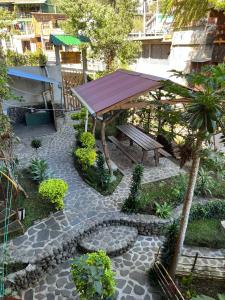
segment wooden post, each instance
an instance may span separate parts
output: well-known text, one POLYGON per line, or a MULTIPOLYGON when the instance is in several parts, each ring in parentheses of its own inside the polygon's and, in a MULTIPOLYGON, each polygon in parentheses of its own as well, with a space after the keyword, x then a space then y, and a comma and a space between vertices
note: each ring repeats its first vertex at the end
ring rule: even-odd
POLYGON ((95 137, 96 126, 97 124, 97 120, 96 117, 93 116, 92 119, 93 123, 93 127, 92 132, 95 137))
POLYGON ((54 46, 55 52, 56 61, 56 65, 61 65, 60 56, 60 47, 58 46, 54 46))
POLYGON ((113 175, 113 171, 111 165, 110 159, 109 152, 106 140, 105 133, 106 122, 103 120, 101 123, 101 140, 103 148, 103 150, 105 157, 106 163, 108 167, 110 174, 111 178, 113 175))
POLYGON ((192 273, 194 271, 197 261, 199 254, 197 251, 195 257, 191 271, 192 273))

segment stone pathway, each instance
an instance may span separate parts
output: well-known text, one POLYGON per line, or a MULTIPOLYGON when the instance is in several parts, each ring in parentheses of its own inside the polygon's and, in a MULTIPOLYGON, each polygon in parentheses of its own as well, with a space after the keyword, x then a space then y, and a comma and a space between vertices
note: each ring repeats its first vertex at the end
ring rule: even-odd
MULTIPOLYGON (((139 236, 133 247, 127 253, 112 259, 112 263, 113 269, 116 274, 117 288, 117 299, 122 300, 159 300, 160 298, 159 292, 152 287, 149 286, 147 272, 149 270, 150 266, 154 259, 154 252, 156 252, 161 244, 161 239, 156 237, 151 237, 139 236)), ((56 300, 71 299, 78 300, 79 296, 76 294, 74 285, 70 273, 70 265, 73 261, 68 259, 68 261, 60 265, 54 270, 39 282, 39 284, 36 288, 27 290, 24 295, 24 300, 39 299, 56 300)))
MULTIPOLYGON (((132 173, 130 166, 125 164, 123 170, 125 175, 113 195, 104 197, 97 192, 82 181, 74 167, 72 155, 75 137, 74 130, 67 120, 65 126, 58 132, 41 137, 42 142, 42 146, 38 151, 39 157, 46 160, 54 177, 64 179, 69 185, 69 191, 65 198, 65 211, 58 212, 46 219, 35 223, 24 235, 17 238, 10 242, 9 247, 11 257, 16 260, 33 264, 41 257, 46 256, 50 251, 61 247, 66 240, 75 234, 82 232, 89 226, 94 226, 99 222, 108 218, 115 219, 122 215, 119 211, 123 200, 127 197, 132 173)), ((146 272, 153 258, 154 247, 161 242, 158 238, 139 236, 134 246, 127 253, 113 259, 113 265, 117 275, 118 289, 118 299, 151 299, 156 300, 158 297, 148 284, 146 272)), ((24 299, 28 300, 37 299, 77 299, 72 295, 74 287, 72 286, 71 279, 68 273, 69 266, 69 262, 66 262, 49 274, 33 289, 26 291, 24 299)), ((159 167, 156 167, 151 163, 145 167, 143 183, 150 182, 166 178, 177 175, 180 171, 178 166, 166 158, 161 158, 159 167)), ((22 138, 20 143, 16 146, 15 153, 19 159, 21 168, 27 167, 33 157, 37 155, 35 151, 30 147, 30 143, 34 136, 26 136, 22 138)), ((135 216, 136 223, 142 220, 146 222, 153 222, 158 218, 153 216, 135 216)), ((118 157, 123 157, 120 153, 118 157)))

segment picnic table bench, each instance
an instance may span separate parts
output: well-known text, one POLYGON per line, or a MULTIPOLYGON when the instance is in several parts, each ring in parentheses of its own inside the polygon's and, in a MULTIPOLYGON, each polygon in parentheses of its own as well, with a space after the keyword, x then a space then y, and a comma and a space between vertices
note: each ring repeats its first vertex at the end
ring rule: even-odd
MULTIPOLYGON (((135 143, 142 148, 142 153, 143 151, 141 163, 142 162, 143 162, 146 156, 149 151, 154 151, 154 157, 156 166, 158 166, 159 162, 159 155, 161 150, 161 154, 165 156, 164 150, 163 149, 163 145, 162 145, 156 141, 146 134, 139 130, 137 128, 130 124, 126 124, 124 125, 117 126, 118 130, 119 130, 130 139, 130 145, 132 146, 134 141, 134 143, 135 143)), ((127 155, 127 150, 125 154, 127 155)))

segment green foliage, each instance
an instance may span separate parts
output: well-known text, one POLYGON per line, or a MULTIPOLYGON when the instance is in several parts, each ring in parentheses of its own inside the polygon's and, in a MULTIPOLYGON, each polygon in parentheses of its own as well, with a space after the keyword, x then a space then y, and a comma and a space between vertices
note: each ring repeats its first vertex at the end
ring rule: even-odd
POLYGON ((76 288, 80 295, 81 299, 88 300, 93 300, 108 299, 115 295, 115 288, 116 284, 112 270, 110 258, 108 257, 104 251, 100 250, 100 251, 85 255, 75 258, 71 267, 71 272, 76 288))
POLYGON ((183 294, 185 298, 186 299, 190 299, 198 294, 196 292, 192 287, 192 285, 195 279, 195 278, 191 272, 189 275, 185 276, 184 275, 181 279, 181 285, 184 290, 185 288, 185 292, 183 292, 183 294))
POLYGON ((204 170, 204 168, 200 168, 198 174, 198 176, 196 184, 195 193, 198 195, 204 195, 202 196, 212 195, 212 193, 211 189, 213 186, 214 180, 213 182, 213 177, 211 176, 212 172, 204 170))
POLYGON ((99 153, 97 159, 97 174, 99 183, 101 187, 104 191, 108 190, 110 182, 110 174, 108 169, 105 169, 105 161, 104 157, 102 153, 99 153))
POLYGON ((221 300, 225 300, 225 295, 219 294, 218 293, 217 299, 207 296, 203 295, 200 295, 193 298, 190 300, 218 300, 216 299, 221 300))
POLYGON ((82 147, 87 148, 94 148, 95 144, 95 138, 93 134, 89 132, 86 132, 82 133, 80 137, 80 141, 82 145, 82 147))
POLYGON ((139 212, 151 214, 156 214, 155 206, 155 202, 160 203, 158 204, 162 205, 167 202, 171 207, 175 207, 182 203, 186 191, 187 183, 187 177, 181 174, 180 175, 164 180, 156 182, 145 184, 142 187, 140 195, 139 206, 139 212))
POLYGON ((83 171, 87 170, 88 167, 94 165, 94 163, 96 159, 96 151, 95 149, 85 148, 79 148, 75 150, 75 154, 78 159, 80 164, 81 164, 83 171))
POLYGON ((162 247, 161 252, 161 262, 167 270, 170 267, 174 254, 176 244, 178 233, 178 223, 174 221, 171 225, 168 226, 165 236, 165 240, 162 247))
POLYGON ((160 217, 161 218, 165 219, 170 217, 172 213, 172 207, 169 203, 165 202, 162 205, 156 202, 155 201, 156 211, 156 215, 160 217))
POLYGON ((40 183, 48 178, 47 173, 48 166, 46 161, 45 160, 37 159, 38 158, 31 160, 31 164, 29 168, 30 170, 31 175, 33 180, 39 183, 40 183))
POLYGON ((206 150, 202 151, 201 160, 201 164, 204 169, 208 171, 213 172, 216 178, 220 180, 223 180, 225 176, 225 157, 224 153, 219 151, 215 151, 211 149, 204 149, 206 150))
MULTIPOLYGON (((80 137, 81 136, 85 129, 85 122, 86 120, 87 110, 84 106, 80 111, 75 113, 71 114, 71 119, 77 121, 79 122, 73 126, 76 131, 76 136, 79 143, 80 137)), ((89 128, 91 127, 89 126, 88 126, 89 128)))
POLYGON ((46 65, 47 61, 47 58, 43 53, 41 49, 38 49, 38 50, 34 52, 28 51, 24 54, 20 54, 15 51, 11 50, 8 49, 5 54, 5 59, 7 66, 41 66, 46 65))
POLYGON ((39 187, 39 193, 41 197, 45 199, 50 201, 51 203, 55 204, 56 209, 59 210, 63 209, 64 208, 64 204, 63 199, 68 189, 68 185, 67 184, 64 180, 60 179, 49 179, 42 182, 39 187))
POLYGON ((174 19, 174 26, 177 27, 181 27, 191 25, 192 22, 197 22, 202 19, 206 17, 210 8, 221 9, 225 9, 225 5, 224 0, 188 0, 190 1, 183 0, 179 1, 175 0, 162 0, 162 8, 164 15, 173 15, 174 19))
POLYGON ((221 220, 223 220, 225 217, 225 201, 219 200, 212 200, 214 201, 210 201, 205 204, 202 204, 198 203, 193 205, 191 209, 190 216, 190 221, 204 219, 210 219, 217 218, 221 220))
POLYGON ((141 182, 143 174, 143 169, 144 171, 143 165, 139 164, 137 164, 134 168, 133 170, 132 181, 130 189, 130 194, 128 198, 125 201, 123 205, 122 210, 126 212, 136 212, 139 206, 139 201, 141 182))
POLYGON ((110 1, 86 0, 60 0, 60 6, 63 11, 68 17, 65 28, 67 32, 77 35, 81 32, 84 35, 90 38, 90 44, 92 51, 91 56, 99 59, 103 59, 106 65, 108 71, 116 68, 121 63, 125 64, 133 61, 140 50, 140 42, 128 41, 127 36, 132 30, 133 26, 133 19, 136 14, 136 10, 138 3, 136 0, 117 0, 112 2, 110 1))
POLYGON ((207 247, 213 249, 218 249, 225 248, 225 234, 223 229, 221 225, 221 221, 218 219, 201 219, 197 220, 194 220, 189 223, 185 239, 185 244, 187 245, 201 247, 207 247))
POLYGON ((37 139, 33 139, 31 142, 31 147, 35 149, 37 149, 41 147, 42 145, 42 144, 41 140, 37 139))

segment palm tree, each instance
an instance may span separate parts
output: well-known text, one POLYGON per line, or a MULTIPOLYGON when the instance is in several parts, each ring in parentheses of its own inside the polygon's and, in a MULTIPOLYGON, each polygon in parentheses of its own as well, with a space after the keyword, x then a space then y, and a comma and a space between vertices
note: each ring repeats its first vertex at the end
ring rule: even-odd
POLYGON ((185 147, 189 149, 189 157, 185 157, 186 160, 191 157, 192 161, 189 176, 188 185, 183 204, 183 208, 180 220, 180 226, 175 251, 170 269, 170 275, 174 278, 176 270, 179 256, 182 250, 188 223, 190 211, 192 203, 200 162, 200 154, 203 144, 211 138, 213 134, 220 132, 225 132, 225 127, 223 124, 223 120, 225 120, 225 108, 224 104, 225 100, 225 65, 222 64, 217 66, 205 68, 200 72, 186 75, 179 72, 174 73, 178 76, 185 77, 190 84, 195 87, 195 90, 187 90, 174 84, 168 83, 167 90, 176 94, 188 97, 190 101, 183 116, 185 119, 189 128, 190 133, 187 137, 185 147))

